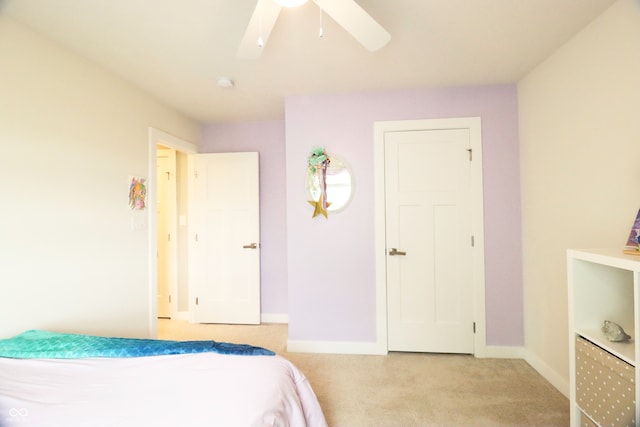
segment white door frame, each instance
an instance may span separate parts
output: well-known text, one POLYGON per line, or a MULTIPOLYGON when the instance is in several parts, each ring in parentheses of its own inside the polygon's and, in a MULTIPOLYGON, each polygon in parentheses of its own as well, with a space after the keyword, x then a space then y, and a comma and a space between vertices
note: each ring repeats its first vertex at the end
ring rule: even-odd
POLYGON ((157 179, 156 175, 157 167, 157 145, 162 145, 190 155, 198 152, 198 146, 155 128, 149 127, 149 160, 148 183, 147 201, 148 223, 147 231, 149 239, 148 243, 149 247, 149 257, 148 261, 149 269, 149 281, 148 286, 150 299, 149 300, 149 322, 148 326, 149 336, 154 338, 157 337, 157 327, 158 323, 157 318, 157 288, 158 284, 157 269, 157 252, 158 248, 157 233, 157 213, 155 206, 157 202, 156 185, 157 179))
POLYGON ((387 121, 374 122, 374 192, 376 288, 376 325, 377 339, 376 346, 379 354, 386 354, 388 350, 387 315, 386 225, 385 180, 385 157, 384 142, 385 132, 452 129, 469 129, 473 160, 471 164, 471 197, 472 231, 474 238, 474 245, 472 265, 472 281, 475 329, 474 342, 474 353, 476 357, 485 357, 486 353, 485 291, 484 248, 482 162, 481 117, 462 118, 419 120, 387 121))

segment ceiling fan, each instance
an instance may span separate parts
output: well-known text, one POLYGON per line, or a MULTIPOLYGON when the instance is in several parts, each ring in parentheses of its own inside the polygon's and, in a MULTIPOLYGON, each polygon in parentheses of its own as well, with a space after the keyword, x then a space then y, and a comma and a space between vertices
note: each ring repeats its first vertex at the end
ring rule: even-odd
MULTIPOLYGON (((353 0, 312 0, 325 13, 338 23, 369 51, 375 51, 387 44, 391 38, 390 34, 353 0)), ((282 7, 294 7, 304 4, 308 0, 258 0, 256 7, 250 20, 237 53, 238 58, 255 59, 259 58, 275 24, 282 7)))

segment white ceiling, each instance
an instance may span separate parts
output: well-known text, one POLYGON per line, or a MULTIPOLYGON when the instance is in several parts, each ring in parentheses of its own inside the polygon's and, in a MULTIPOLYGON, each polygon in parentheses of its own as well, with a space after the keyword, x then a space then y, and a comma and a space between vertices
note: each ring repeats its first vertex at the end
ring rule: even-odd
POLYGON ((243 60, 236 58, 236 52, 257 0, 0 0, 0 12, 38 31, 111 70, 177 109, 204 123, 282 118, 284 114, 284 96, 460 85, 478 85, 516 82, 612 4, 616 0, 356 0, 360 5, 392 35, 388 45, 376 52, 369 52, 327 16, 323 16, 324 38, 318 38, 320 15, 318 8, 312 1, 296 9, 283 9, 259 60, 243 60), (229 77, 235 81, 234 89, 222 89, 215 84, 219 77, 229 77))

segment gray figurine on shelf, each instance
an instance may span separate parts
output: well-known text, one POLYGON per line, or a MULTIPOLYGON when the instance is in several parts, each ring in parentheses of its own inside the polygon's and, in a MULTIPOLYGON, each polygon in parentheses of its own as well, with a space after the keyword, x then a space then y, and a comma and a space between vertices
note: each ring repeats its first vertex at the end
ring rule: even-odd
POLYGON ((621 326, 616 323, 611 321, 605 320, 602 327, 602 331, 609 340, 613 342, 622 342, 629 341, 631 337, 627 334, 621 326))

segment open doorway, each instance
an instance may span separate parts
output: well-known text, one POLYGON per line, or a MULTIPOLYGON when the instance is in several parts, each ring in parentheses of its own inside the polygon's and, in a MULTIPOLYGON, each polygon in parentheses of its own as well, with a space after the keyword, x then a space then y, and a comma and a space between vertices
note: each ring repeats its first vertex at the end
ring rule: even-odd
POLYGON ((177 164, 177 150, 162 145, 158 145, 156 159, 156 201, 155 205, 157 216, 157 318, 174 318, 177 311, 176 304, 178 300, 177 293, 179 281, 178 275, 184 270, 179 255, 179 240, 177 215, 178 211, 178 185, 177 164))
POLYGON ((157 318, 189 319, 187 260, 188 256, 188 222, 188 156, 197 152, 197 146, 154 128, 149 128, 149 199, 150 203, 149 216, 149 278, 150 306, 149 328, 151 336, 157 336, 157 318))

